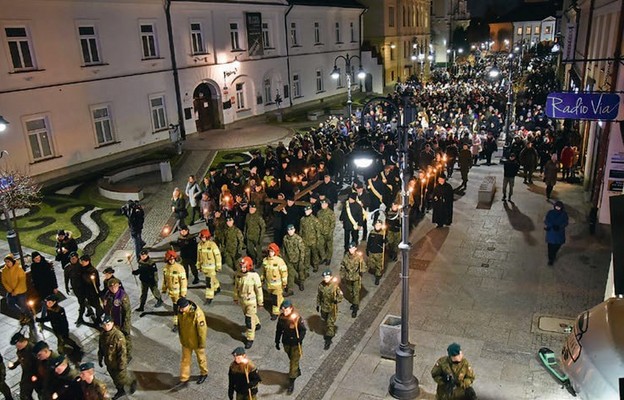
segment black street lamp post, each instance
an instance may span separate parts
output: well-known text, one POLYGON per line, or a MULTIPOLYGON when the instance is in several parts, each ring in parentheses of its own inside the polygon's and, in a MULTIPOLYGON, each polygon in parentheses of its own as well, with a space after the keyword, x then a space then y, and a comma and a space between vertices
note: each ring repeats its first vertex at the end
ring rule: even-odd
POLYGON ((347 81, 347 96, 348 118, 350 122, 352 115, 352 82, 351 80, 353 71, 352 69, 351 60, 358 59, 360 62, 359 68, 356 76, 360 79, 365 79, 366 74, 362 66, 360 57, 356 55, 352 56, 347 54, 344 56, 340 55, 335 58, 333 70, 331 74, 331 77, 336 80, 340 77, 340 70, 337 66, 338 59, 342 59, 345 63, 345 73, 347 81))

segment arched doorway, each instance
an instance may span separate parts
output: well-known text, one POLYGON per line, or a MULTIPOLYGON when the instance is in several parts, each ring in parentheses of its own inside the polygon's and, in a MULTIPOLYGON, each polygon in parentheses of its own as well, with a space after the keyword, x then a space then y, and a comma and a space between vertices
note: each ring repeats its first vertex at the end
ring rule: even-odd
POLYGON ((211 82, 201 82, 195 89, 193 95, 193 104, 196 126, 198 132, 206 131, 212 129, 223 127, 222 118, 222 112, 219 92, 211 82))

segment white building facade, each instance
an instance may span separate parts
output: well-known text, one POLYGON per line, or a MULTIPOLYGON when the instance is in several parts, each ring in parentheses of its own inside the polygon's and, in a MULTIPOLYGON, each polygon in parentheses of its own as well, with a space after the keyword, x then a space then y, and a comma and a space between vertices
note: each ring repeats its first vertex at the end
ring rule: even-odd
POLYGON ((9 151, 11 163, 43 182, 55 182, 64 177, 138 154, 168 141, 170 125, 179 125, 187 134, 221 127, 236 121, 277 109, 278 105, 286 107, 346 92, 345 75, 337 82, 330 78, 336 56, 359 55, 361 39, 361 17, 365 9, 355 1, 257 0, 244 3, 146 0, 88 1, 0 0, 0 35, 4 60, 0 64, 0 114, 11 123, 1 138, 2 149, 9 151))
POLYGON ((556 33, 556 19, 554 16, 550 16, 542 20, 534 21, 519 21, 513 22, 513 41, 514 45, 532 47, 538 43, 543 42, 554 42, 557 31, 556 33))

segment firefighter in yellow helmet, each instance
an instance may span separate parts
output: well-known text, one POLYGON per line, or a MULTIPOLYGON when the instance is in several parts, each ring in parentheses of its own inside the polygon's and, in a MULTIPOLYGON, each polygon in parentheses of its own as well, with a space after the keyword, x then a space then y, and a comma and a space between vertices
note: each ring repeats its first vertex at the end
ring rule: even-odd
POLYGON ((261 327, 257 312, 258 307, 263 308, 263 294, 261 280, 259 274, 254 271, 252 258, 248 257, 243 257, 240 261, 240 270, 236 274, 234 278, 234 287, 233 298, 234 302, 241 305, 245 318, 246 333, 245 334, 245 348, 251 348, 255 337, 255 331, 260 329, 261 327))
POLYGON ((177 262, 177 253, 173 250, 167 250, 165 256, 166 264, 163 271, 164 278, 162 288, 161 290, 163 294, 167 294, 172 300, 174 311, 173 323, 174 325, 172 331, 174 332, 178 332, 178 311, 177 300, 181 297, 186 297, 187 291, 187 282, 186 273, 183 266, 177 262))
POLYGON ((220 251, 217 244, 211 239, 211 235, 209 229, 204 229, 200 231, 200 241, 198 244, 198 248, 197 267, 205 274, 206 284, 205 297, 204 304, 210 304, 214 298, 215 294, 220 292, 220 283, 217 276, 217 272, 220 272, 222 268, 222 259, 220 251))
POLYGON ((276 320, 280 313, 280 306, 283 300, 283 294, 287 287, 288 277, 288 270, 285 262, 279 255, 280 250, 278 245, 275 243, 270 243, 268 246, 268 256, 264 258, 262 265, 263 268, 262 277, 266 284, 267 291, 270 295, 272 307, 271 320, 276 320))

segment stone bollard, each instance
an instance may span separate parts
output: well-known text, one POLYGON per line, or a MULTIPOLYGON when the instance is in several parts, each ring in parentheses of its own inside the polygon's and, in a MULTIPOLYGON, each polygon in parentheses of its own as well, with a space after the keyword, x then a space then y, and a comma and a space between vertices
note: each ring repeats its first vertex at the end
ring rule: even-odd
POLYGON ((399 316, 391 315, 386 315, 386 316, 380 326, 380 352, 382 358, 391 359, 395 359, 396 355, 396 350, 400 343, 401 327, 401 319, 399 316))

